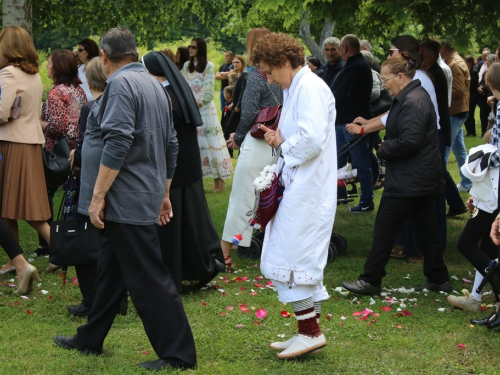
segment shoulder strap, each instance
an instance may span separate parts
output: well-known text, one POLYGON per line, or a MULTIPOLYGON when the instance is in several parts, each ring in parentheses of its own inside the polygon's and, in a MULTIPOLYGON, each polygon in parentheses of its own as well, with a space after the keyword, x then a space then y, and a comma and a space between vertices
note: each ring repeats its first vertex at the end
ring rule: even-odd
POLYGON ((260 74, 263 79, 267 82, 267 75, 263 72, 261 68, 256 68, 255 70, 260 74))

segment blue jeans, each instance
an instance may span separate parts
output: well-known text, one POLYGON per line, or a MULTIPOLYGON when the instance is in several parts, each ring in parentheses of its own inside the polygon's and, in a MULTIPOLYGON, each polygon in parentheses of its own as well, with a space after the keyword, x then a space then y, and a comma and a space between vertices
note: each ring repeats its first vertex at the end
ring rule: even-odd
POLYGON ((226 101, 224 97, 224 90, 220 90, 220 100, 221 108, 221 112, 224 113, 224 110, 226 105, 226 101))
POLYGON ((472 182, 467 178, 463 175, 460 169, 465 162, 467 157, 467 153, 465 148, 463 132, 463 126, 468 116, 468 112, 464 112, 456 116, 450 116, 451 140, 451 147, 446 147, 445 161, 447 165, 450 152, 452 149, 456 159, 457 164, 461 178, 460 184, 465 188, 470 189, 472 186, 472 182))
MULTIPOLYGON (((349 152, 351 157, 351 161, 353 169, 357 169, 357 174, 361 189, 360 203, 364 205, 369 205, 373 204, 373 178, 371 166, 370 154, 371 150, 369 146, 369 137, 366 137, 357 145, 352 148, 349 152)), ((338 150, 344 145, 351 140, 354 136, 348 133, 346 129, 346 124, 341 124, 336 126, 336 132, 337 148, 338 150)), ((347 163, 347 155, 346 155, 338 159, 338 167, 341 168, 347 163)))

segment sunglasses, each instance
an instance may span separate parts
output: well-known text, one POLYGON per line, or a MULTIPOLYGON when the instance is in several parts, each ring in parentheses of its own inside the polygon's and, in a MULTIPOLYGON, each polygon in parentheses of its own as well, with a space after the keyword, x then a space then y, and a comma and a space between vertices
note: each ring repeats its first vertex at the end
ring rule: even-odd
POLYGON ((80 53, 83 51, 85 51, 85 48, 79 48, 77 51, 80 53))
POLYGON ((196 50, 197 48, 197 46, 190 45, 189 44, 188 49, 192 49, 196 50))
POLYGON ((392 56, 395 51, 399 51, 399 49, 390 49, 389 52, 389 56, 392 56))

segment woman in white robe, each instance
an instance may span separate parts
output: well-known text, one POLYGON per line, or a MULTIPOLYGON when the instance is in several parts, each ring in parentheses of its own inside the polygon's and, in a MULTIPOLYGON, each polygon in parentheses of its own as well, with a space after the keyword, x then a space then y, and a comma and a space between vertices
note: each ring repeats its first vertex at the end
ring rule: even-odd
POLYGON ((267 225, 261 261, 261 269, 265 277, 272 280, 277 289, 280 301, 290 303, 295 312, 299 327, 298 334, 286 342, 271 343, 271 347, 282 351, 277 357, 284 359, 294 358, 326 346, 326 341, 318 326, 317 317, 321 310, 321 302, 329 297, 323 282, 323 273, 327 260, 328 248, 336 210, 337 186, 337 171, 335 125, 336 110, 334 97, 327 85, 304 65, 304 52, 299 42, 287 35, 273 33, 260 40, 254 49, 253 59, 267 75, 269 82, 278 84, 284 91, 284 102, 278 131, 266 131, 266 141, 283 155, 278 159, 278 171, 284 163, 281 179, 285 188, 282 200, 275 216, 267 225))

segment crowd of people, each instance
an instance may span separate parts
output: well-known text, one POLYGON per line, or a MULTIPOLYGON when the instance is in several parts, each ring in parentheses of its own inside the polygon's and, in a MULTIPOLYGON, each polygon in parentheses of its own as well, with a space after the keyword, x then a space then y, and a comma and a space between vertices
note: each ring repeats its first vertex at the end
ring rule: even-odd
MULTIPOLYGON (((473 290, 463 296, 447 296, 451 305, 471 311, 480 312, 481 296, 479 288, 486 278, 492 285, 498 308, 488 316, 471 322, 493 328, 500 326, 500 277, 488 275, 488 267, 498 256, 500 222, 498 204, 500 114, 496 109, 500 94, 500 51, 483 50, 480 62, 471 56, 461 57, 451 38, 418 40, 407 34, 391 39, 387 58, 380 66, 371 52, 371 44, 353 34, 325 39, 323 46, 324 56, 305 56, 304 47, 293 37, 259 27, 248 32, 246 57, 227 50, 218 71, 208 58, 206 40, 197 36, 188 46, 151 52, 139 58, 135 38, 129 30, 114 27, 102 35, 98 44, 90 38, 79 41, 77 50, 52 50, 47 65, 48 77, 55 83, 43 105, 38 57, 29 33, 20 27, 5 27, 0 35, 0 244, 11 259, 0 269, 0 275, 17 273, 19 295, 31 292, 33 280, 41 281, 37 269, 27 262, 20 247, 17 220, 24 220, 38 232, 40 243, 34 253, 38 256, 50 254, 50 224, 54 217, 53 196, 62 185, 66 193, 62 217, 86 217, 102 235, 98 257, 75 267, 83 300, 78 306, 68 306, 68 313, 89 318, 72 336, 55 335, 54 342, 64 348, 99 355, 116 314, 126 314, 129 295, 158 358, 138 365, 151 370, 166 368, 193 368, 196 364, 195 342, 179 295, 188 287, 183 281, 194 281, 194 287, 202 287, 233 264, 231 249, 250 247, 254 230, 259 230, 248 214, 256 211, 255 179, 268 167, 276 163, 276 180, 283 191, 274 217, 260 231, 265 232, 260 265, 263 275, 274 282, 280 301, 292 305, 298 325, 297 334, 287 341, 270 343, 281 359, 293 359, 325 347, 327 341, 319 326, 322 304, 329 296, 323 282, 337 202, 337 177, 345 175, 348 161, 356 172, 361 190, 359 202, 348 210, 354 215, 375 211, 374 189, 384 187, 374 226, 373 244, 358 280, 342 282, 344 288, 356 294, 379 294, 389 257, 408 257, 422 263, 426 283, 413 288, 448 293, 453 289, 443 255, 447 245, 446 217, 471 213, 457 247, 477 270, 473 290), (233 172, 233 151, 239 150, 222 237, 218 236, 206 201, 203 179, 214 178, 214 192, 221 192, 233 172), (45 169, 43 153, 53 153, 64 145, 71 150, 67 159, 72 171, 62 179, 56 178, 45 169), (481 131, 486 143, 467 152, 464 141, 463 125, 469 136, 476 135, 475 106, 480 107, 481 131), (258 126, 262 136, 255 136, 256 118, 263 109, 279 107, 277 127, 258 126), (446 167, 451 150, 456 157, 461 179, 456 185, 446 167), (216 112, 214 80, 220 80, 221 119, 216 112), (21 98, 20 113, 12 115, 17 96, 21 98), (465 204, 458 193, 470 191, 471 197, 465 204), (339 158, 337 149, 351 147, 339 158), (377 134, 385 129, 384 140, 377 134)), ((45 272, 53 272, 61 267, 50 263, 45 272)))

